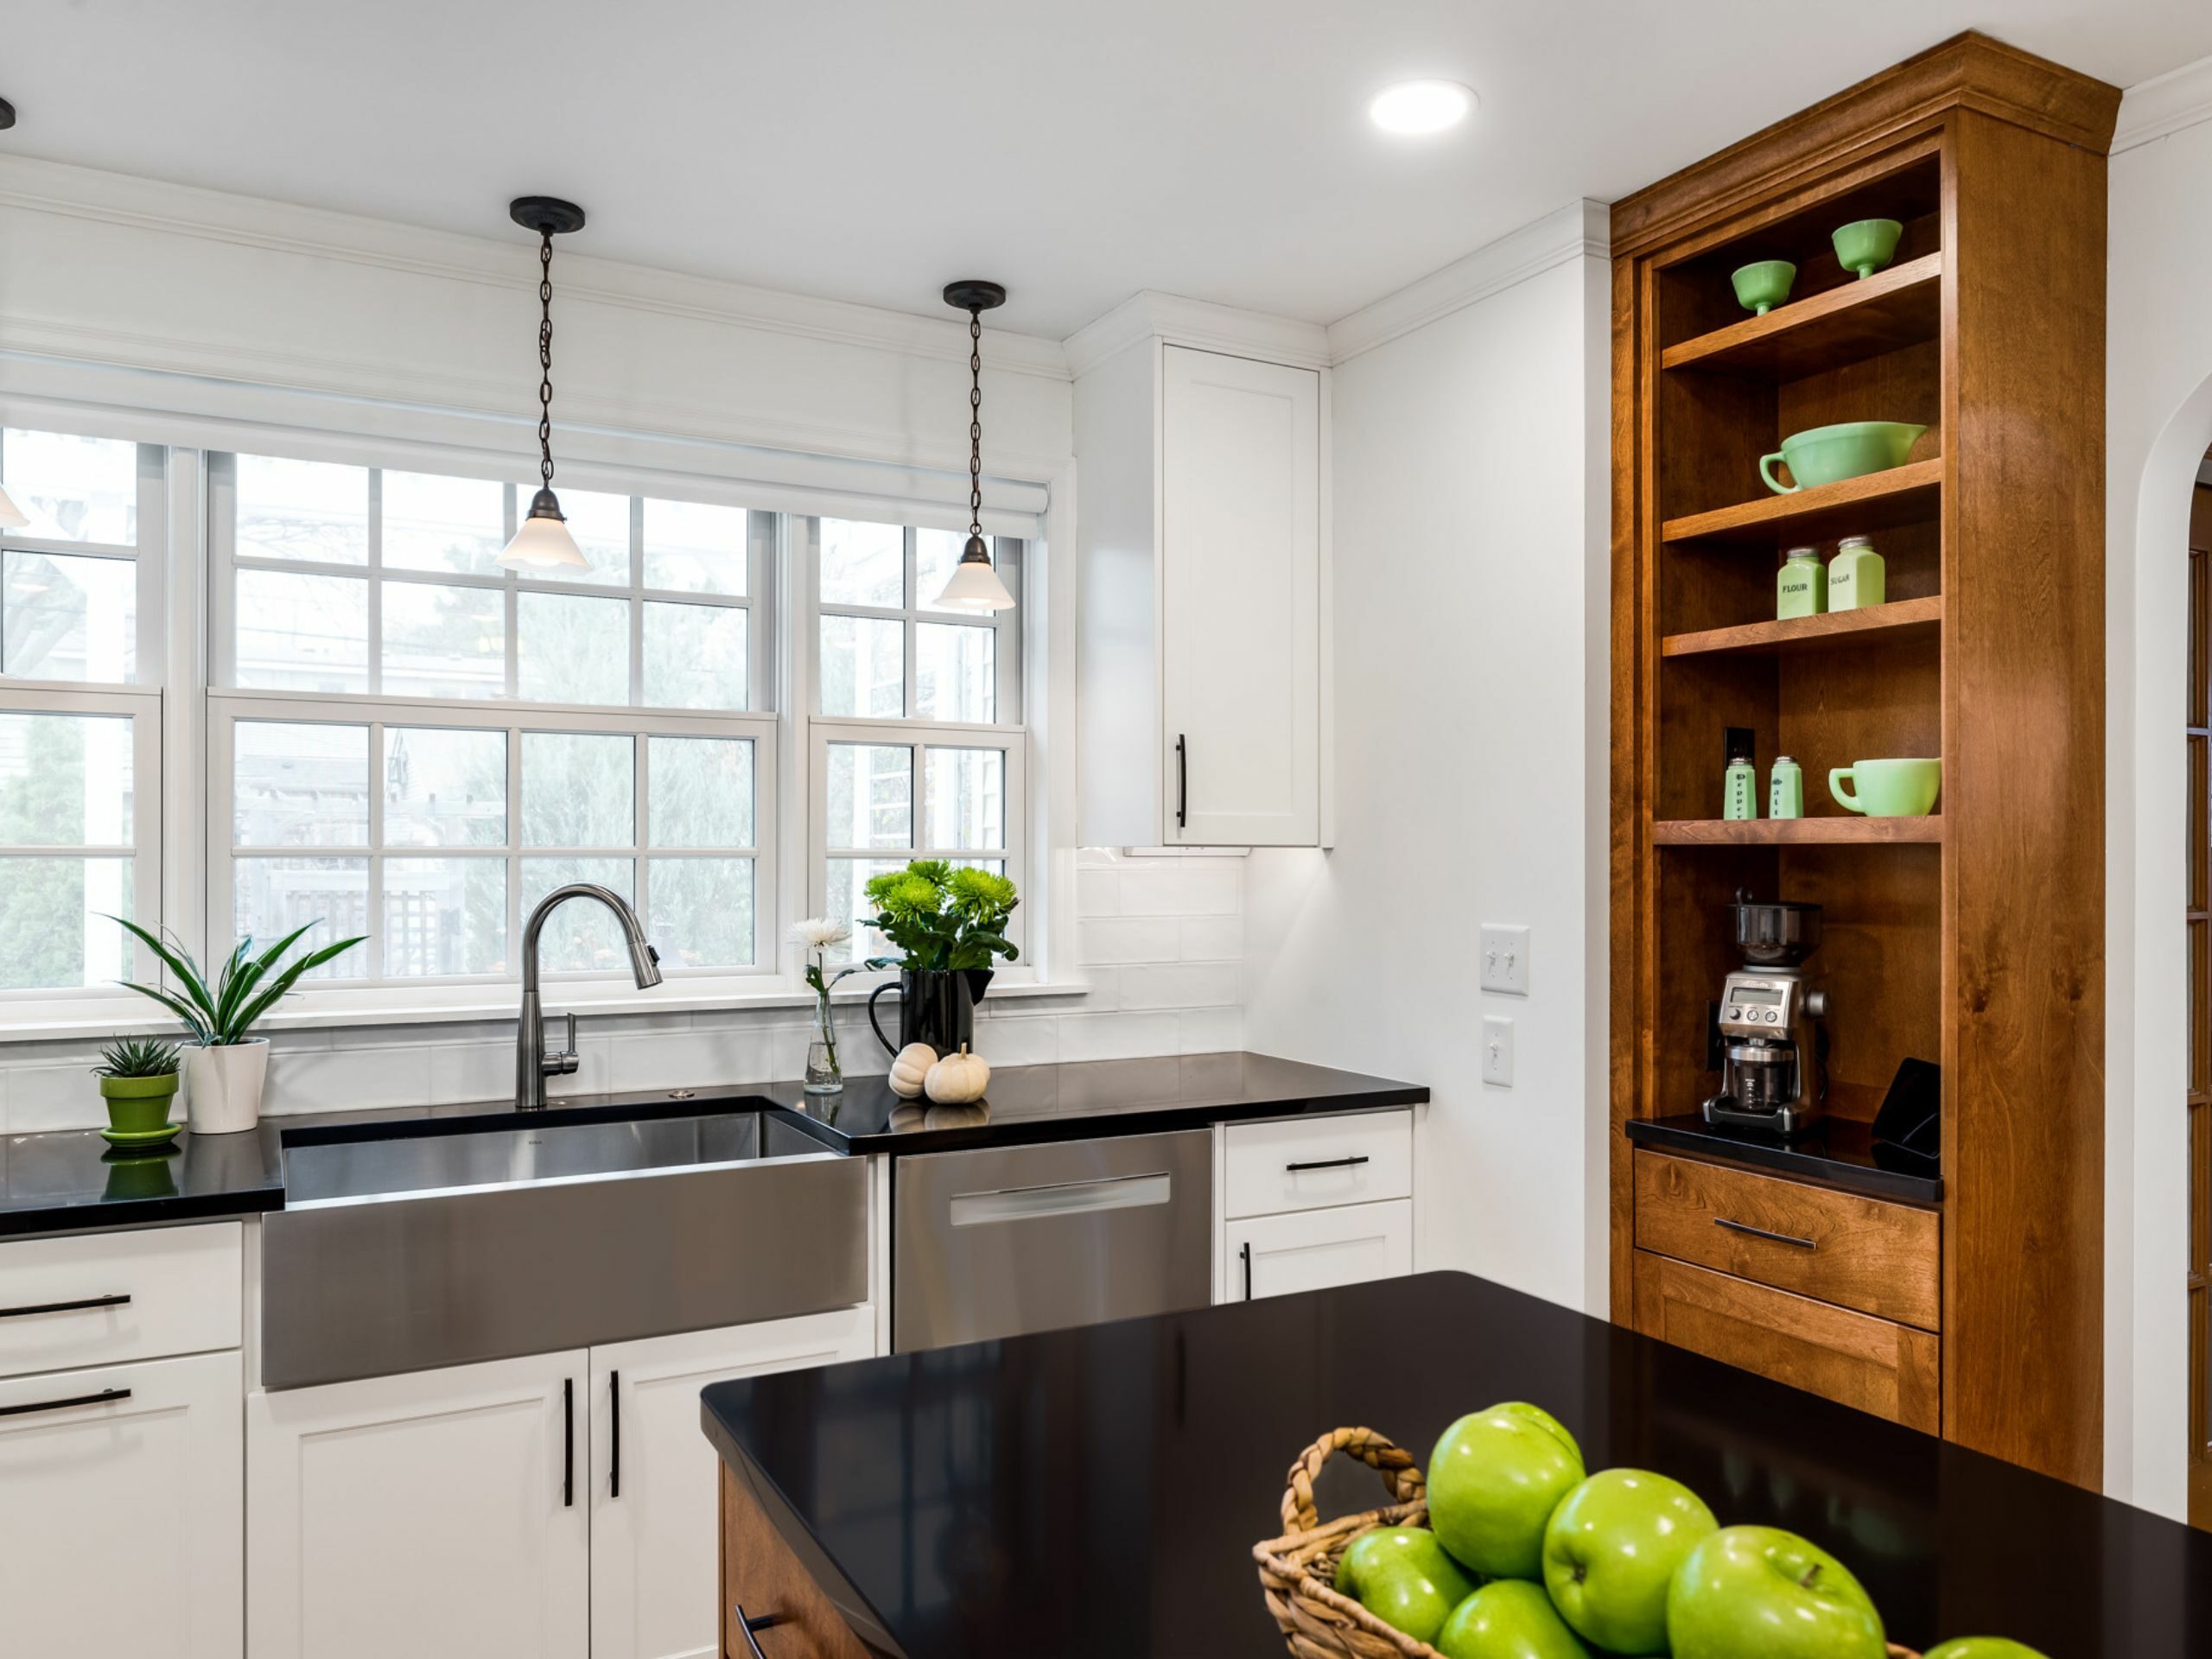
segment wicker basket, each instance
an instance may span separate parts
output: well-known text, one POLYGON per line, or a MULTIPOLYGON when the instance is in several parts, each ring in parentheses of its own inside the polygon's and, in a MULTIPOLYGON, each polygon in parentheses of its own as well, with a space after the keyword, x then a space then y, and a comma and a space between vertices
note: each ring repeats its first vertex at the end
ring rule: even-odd
MULTIPOLYGON (((1294 1659, 1443 1659, 1435 1649, 1395 1629, 1332 1587, 1338 1567, 1353 1540, 1378 1527, 1426 1525, 1428 1518, 1424 1477, 1410 1456, 1385 1436, 1365 1427, 1340 1427, 1312 1444, 1291 1466, 1281 1506, 1283 1535, 1259 1543, 1252 1549, 1265 1599, 1294 1659), (1314 1504, 1312 1483, 1323 1464, 1340 1451, 1377 1470, 1395 1501, 1388 1506, 1322 1524, 1314 1504)), ((1917 1659, 1911 1650, 1891 1644, 1890 1659, 1917 1659)))

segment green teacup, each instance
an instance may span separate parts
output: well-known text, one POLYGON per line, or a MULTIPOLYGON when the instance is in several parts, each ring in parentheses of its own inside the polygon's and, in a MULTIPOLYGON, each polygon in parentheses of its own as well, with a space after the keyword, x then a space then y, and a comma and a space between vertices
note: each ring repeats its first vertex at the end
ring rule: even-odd
POLYGON ((1831 769, 1828 785, 1836 802, 1849 810, 1878 817, 1914 817, 1929 815, 1938 799, 1941 785, 1941 763, 1939 759, 1894 758, 1859 760, 1850 766, 1831 769), (1847 780, 1856 789, 1847 790, 1847 780))
POLYGON ((1776 259, 1756 262, 1739 268, 1732 273, 1732 280, 1738 300, 1745 308, 1762 316, 1788 298, 1797 269, 1789 261, 1776 259))
POLYGON ((1904 227, 1899 221, 1885 219, 1869 219, 1847 224, 1832 232, 1832 240, 1839 262, 1845 269, 1855 271, 1859 278, 1864 280, 1891 263, 1904 227))
POLYGON ((1761 479, 1776 493, 1787 493, 1886 470, 1904 464, 1914 442, 1928 429, 1922 425, 1904 423, 1872 421, 1840 423, 1808 429, 1783 438, 1780 450, 1759 459, 1761 479), (1789 465, 1794 482, 1787 486, 1777 480, 1771 469, 1777 461, 1789 465))

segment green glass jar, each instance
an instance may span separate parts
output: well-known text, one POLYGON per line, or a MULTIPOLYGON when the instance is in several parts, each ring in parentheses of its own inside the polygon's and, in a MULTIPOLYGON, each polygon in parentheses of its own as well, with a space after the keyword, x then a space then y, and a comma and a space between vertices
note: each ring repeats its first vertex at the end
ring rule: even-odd
POLYGON ((1802 769, 1791 756, 1777 756, 1771 768, 1768 817, 1777 820, 1802 818, 1804 815, 1803 808, 1802 769))
POLYGON ((1820 614, 1827 609, 1828 574, 1813 547, 1790 548, 1777 575, 1777 619, 1784 620, 1820 614))
POLYGON ((1846 537, 1839 543, 1837 554, 1827 567, 1828 609, 1839 612, 1881 605, 1885 602, 1885 562, 1866 536, 1846 537))

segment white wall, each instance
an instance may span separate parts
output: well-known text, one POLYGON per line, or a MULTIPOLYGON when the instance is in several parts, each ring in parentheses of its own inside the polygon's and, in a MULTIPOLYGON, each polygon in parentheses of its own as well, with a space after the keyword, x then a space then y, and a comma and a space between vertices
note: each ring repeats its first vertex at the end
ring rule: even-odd
POLYGON ((1605 855, 1607 815, 1608 280, 1601 211, 1578 205, 1332 329, 1332 340, 1360 349, 1333 371, 1337 840, 1329 853, 1255 853, 1247 890, 1246 1035, 1255 1049, 1429 1082, 1434 1091, 1419 1145, 1419 1266, 1464 1268, 1593 1313, 1607 1309, 1605 855), (1524 923, 1533 928, 1529 996, 1487 996, 1478 988, 1478 922, 1524 923), (1480 1017, 1488 1012, 1515 1020, 1517 1077, 1510 1090, 1480 1082, 1480 1017))
POLYGON ((2187 999, 2183 718, 2187 665, 2187 518, 2190 490, 2212 431, 2212 58, 2130 90, 2123 101, 2110 172, 2107 409, 2108 740, 2106 1487, 2109 1493, 2178 1518, 2186 1514, 2187 999))

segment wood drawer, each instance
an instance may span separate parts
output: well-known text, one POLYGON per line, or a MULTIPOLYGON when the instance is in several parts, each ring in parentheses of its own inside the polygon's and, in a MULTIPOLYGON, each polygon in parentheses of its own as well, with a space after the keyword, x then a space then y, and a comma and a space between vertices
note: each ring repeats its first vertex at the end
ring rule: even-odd
POLYGON ((1634 1242, 1638 1248, 1927 1331, 1941 1330, 1940 1217, 1936 1212, 1714 1164, 1638 1150, 1634 1160, 1634 1242))
POLYGON ((1930 1433, 1940 1430, 1941 1399, 1940 1339, 1927 1332, 1854 1313, 1638 1250, 1634 1255, 1635 1324, 1643 1334, 1930 1433))
POLYGON ((241 1328, 242 1264, 241 1224, 234 1221, 176 1228, 0 1243, 0 1376, 105 1364, 239 1346, 241 1328))
POLYGON ((1408 1109, 1233 1124, 1226 1128, 1226 1219, 1404 1198, 1412 1194, 1412 1114, 1408 1109))
POLYGON ((724 1659, 751 1659, 756 1649, 771 1659, 868 1659, 868 1652, 731 1470, 726 1465, 720 1470, 721 1652, 724 1659), (740 1607, 748 1618, 773 1619, 749 1641, 738 1616, 740 1607))

